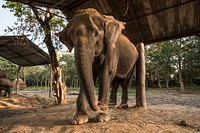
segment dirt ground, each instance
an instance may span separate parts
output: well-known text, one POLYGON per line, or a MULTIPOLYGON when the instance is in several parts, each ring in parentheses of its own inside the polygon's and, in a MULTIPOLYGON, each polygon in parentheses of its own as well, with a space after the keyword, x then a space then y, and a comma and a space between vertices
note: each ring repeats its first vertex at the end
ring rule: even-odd
MULTIPOLYGON (((129 104, 130 108, 126 109, 122 109, 112 108, 108 111, 111 113, 111 118, 110 122, 96 123, 92 120, 95 115, 95 113, 88 108, 89 118, 89 122, 85 124, 81 125, 71 125, 71 121, 76 109, 75 106, 75 100, 78 95, 68 95, 68 101, 69 101, 67 105, 53 105, 53 99, 45 98, 44 92, 21 92, 22 95, 14 95, 10 98, 0 97, 0 132, 17 133, 30 133, 28 132, 37 133, 39 132, 44 133, 55 133, 59 132, 60 133, 64 132, 69 133, 138 133, 200 133, 200 91, 192 91, 183 93, 175 91, 169 90, 147 90, 147 108, 134 108, 135 101, 135 97, 130 97, 129 104)), ((120 103, 120 96, 118 101, 120 103)))

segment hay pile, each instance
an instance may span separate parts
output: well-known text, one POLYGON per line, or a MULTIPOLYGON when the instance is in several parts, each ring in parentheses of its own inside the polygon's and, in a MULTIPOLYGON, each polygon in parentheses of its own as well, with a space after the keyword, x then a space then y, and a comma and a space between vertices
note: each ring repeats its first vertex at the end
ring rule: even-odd
MULTIPOLYGON (((19 79, 19 89, 22 90, 26 89, 26 83, 21 79, 19 79)), ((13 87, 16 91, 17 86, 16 82, 17 84, 17 80, 16 78, 13 82, 13 87)))

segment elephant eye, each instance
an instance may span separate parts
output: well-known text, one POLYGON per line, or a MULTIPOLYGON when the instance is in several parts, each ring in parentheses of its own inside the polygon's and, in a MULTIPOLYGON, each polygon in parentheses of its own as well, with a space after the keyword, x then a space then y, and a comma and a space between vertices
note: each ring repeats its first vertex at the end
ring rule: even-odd
POLYGON ((82 31, 78 30, 76 30, 75 33, 76 36, 78 36, 82 34, 82 31))
POLYGON ((93 32, 93 37, 98 36, 99 35, 99 31, 95 30, 93 32))

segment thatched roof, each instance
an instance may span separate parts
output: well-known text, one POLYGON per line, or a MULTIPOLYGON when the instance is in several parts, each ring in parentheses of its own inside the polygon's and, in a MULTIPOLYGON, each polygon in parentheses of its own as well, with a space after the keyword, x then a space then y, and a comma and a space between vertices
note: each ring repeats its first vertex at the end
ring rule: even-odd
POLYGON ((32 66, 48 64, 50 63, 49 55, 42 50, 38 47, 32 42, 24 36, 0 36, 0 56, 1 56, 10 61, 18 65, 23 67, 26 66, 32 66))
POLYGON ((142 42, 147 43, 151 43, 159 41, 163 41, 176 38, 192 35, 200 35, 200 0, 58 0, 9 0, 11 1, 20 2, 28 5, 41 6, 55 8, 62 10, 69 20, 77 10, 90 7, 97 9, 100 13, 105 14, 113 15, 117 19, 123 21, 127 23, 125 33, 134 43, 142 42))

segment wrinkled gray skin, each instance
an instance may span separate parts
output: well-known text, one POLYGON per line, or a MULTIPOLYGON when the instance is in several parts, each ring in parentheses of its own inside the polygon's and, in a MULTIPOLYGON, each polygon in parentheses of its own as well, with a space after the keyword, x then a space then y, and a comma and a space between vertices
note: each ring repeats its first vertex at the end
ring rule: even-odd
POLYGON ((103 16, 98 12, 94 9, 85 9, 77 12, 73 17, 67 26, 63 31, 57 34, 61 42, 67 46, 70 52, 74 46, 75 52, 75 56, 76 66, 81 82, 81 86, 76 105, 77 107, 76 113, 73 119, 72 124, 82 124, 88 122, 88 118, 86 109, 87 101, 92 109, 98 113, 96 120, 97 122, 109 121, 108 109, 109 89, 110 86, 118 81, 123 86, 124 90, 127 90, 126 86, 127 87, 130 81, 135 62, 136 62, 138 55, 137 51, 134 45, 130 42, 128 38, 124 36, 121 32, 125 27, 125 23, 116 20, 110 16, 103 16), (98 101, 96 97, 94 85, 98 76, 99 88, 99 94, 98 101))
POLYGON ((127 75, 127 78, 123 78, 123 79, 117 77, 116 76, 113 80, 111 84, 112 87, 110 95, 109 103, 109 107, 116 107, 117 103, 117 91, 120 85, 121 85, 122 89, 122 92, 121 103, 118 107, 117 105, 117 108, 127 109, 128 107, 128 88, 131 82, 132 74, 134 73, 129 73, 131 74, 127 75))
POLYGON ((12 91, 12 85, 11 81, 5 78, 0 78, 0 96, 2 92, 3 89, 5 91, 4 96, 7 97, 11 97, 12 91))

